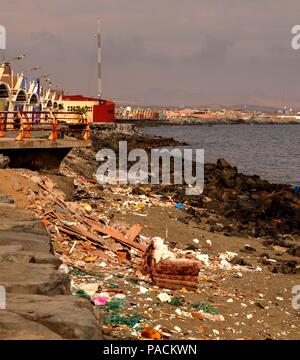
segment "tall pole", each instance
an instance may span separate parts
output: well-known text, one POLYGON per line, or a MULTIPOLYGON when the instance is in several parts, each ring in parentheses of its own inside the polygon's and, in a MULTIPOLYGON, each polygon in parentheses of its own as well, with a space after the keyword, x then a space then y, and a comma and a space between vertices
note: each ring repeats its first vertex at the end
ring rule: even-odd
POLYGON ((101 42, 100 23, 100 18, 98 18, 97 21, 97 37, 98 55, 98 95, 99 101, 102 97, 102 80, 101 61, 101 42))
POLYGON ((5 63, 5 59, 6 43, 6 28, 4 26, 0 25, 0 48, 2 51, 3 63, 5 63))

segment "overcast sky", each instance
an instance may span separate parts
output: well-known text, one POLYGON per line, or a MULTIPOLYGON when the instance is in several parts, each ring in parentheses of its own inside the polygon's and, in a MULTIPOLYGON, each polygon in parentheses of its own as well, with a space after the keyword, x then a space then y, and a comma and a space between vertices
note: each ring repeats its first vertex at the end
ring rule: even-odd
POLYGON ((283 101, 284 97, 288 99, 300 99, 300 50, 296 51, 291 48, 291 27, 300 23, 300 0, 112 0, 8 0, 0 0, 0 24, 7 28, 7 56, 12 57, 24 51, 28 56, 16 67, 22 69, 41 64, 43 74, 50 73, 53 82, 71 93, 97 95, 96 40, 96 17, 100 15, 101 21, 103 50, 103 96, 110 98, 143 100, 148 102, 185 104, 192 100, 200 104, 209 101, 213 103, 220 101, 237 103, 263 100, 271 103, 283 101))

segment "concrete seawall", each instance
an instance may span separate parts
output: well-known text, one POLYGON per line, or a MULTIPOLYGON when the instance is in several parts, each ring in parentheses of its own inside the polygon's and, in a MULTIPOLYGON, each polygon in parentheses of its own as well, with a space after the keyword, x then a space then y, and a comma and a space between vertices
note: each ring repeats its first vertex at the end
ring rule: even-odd
POLYGON ((6 308, 0 310, 0 339, 102 339, 99 322, 90 303, 86 300, 71 295, 69 288, 69 279, 67 274, 57 270, 62 262, 52 254, 51 240, 43 224, 25 210, 17 208, 11 199, 0 193, 0 288, 5 291, 6 308))

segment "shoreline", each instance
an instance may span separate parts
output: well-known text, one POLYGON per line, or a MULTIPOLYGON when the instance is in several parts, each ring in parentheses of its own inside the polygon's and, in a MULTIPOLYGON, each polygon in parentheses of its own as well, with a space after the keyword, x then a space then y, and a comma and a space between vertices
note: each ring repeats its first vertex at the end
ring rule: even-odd
POLYGON ((95 181, 95 171, 99 165, 95 159, 97 149, 109 146, 115 150, 119 140, 129 140, 129 147, 141 146, 148 151, 154 146, 179 143, 175 140, 148 136, 133 132, 107 131, 95 134, 93 149, 74 149, 64 161, 60 170, 61 182, 64 176, 75 179, 73 195, 67 188, 67 199, 64 186, 46 173, 19 169, 1 169, 0 190, 13 198, 19 207, 26 207, 45 223, 52 240, 52 244, 55 254, 64 264, 64 268, 71 280, 71 289, 73 294, 87 299, 101 319, 101 330, 107 339, 233 339, 299 339, 299 323, 296 310, 291 309, 291 288, 300 282, 300 233, 291 211, 299 212, 299 196, 292 193, 288 186, 271 184, 257 177, 240 174, 223 159, 217 164, 206 164, 206 188, 203 195, 187 199, 178 187, 125 186, 99 186, 95 181), (202 267, 197 278, 197 289, 193 291, 183 286, 177 290, 156 286, 134 251, 116 240, 113 236, 101 236, 82 219, 91 219, 101 226, 108 226, 126 235, 130 227, 142 226, 140 234, 134 241, 141 244, 158 237, 164 240, 169 250, 179 257, 198 258, 202 267), (13 183, 21 183, 18 189, 13 183), (168 298, 171 303, 159 299, 168 298))
POLYGON ((116 124, 120 125, 123 124, 133 125, 139 128, 148 127, 173 126, 202 126, 231 125, 252 125, 250 126, 257 125, 300 125, 300 121, 289 121, 285 122, 281 121, 261 121, 257 120, 245 121, 241 120, 237 121, 231 120, 209 121, 180 120, 175 119, 167 121, 165 120, 133 120, 127 119, 129 120, 116 120, 116 124))

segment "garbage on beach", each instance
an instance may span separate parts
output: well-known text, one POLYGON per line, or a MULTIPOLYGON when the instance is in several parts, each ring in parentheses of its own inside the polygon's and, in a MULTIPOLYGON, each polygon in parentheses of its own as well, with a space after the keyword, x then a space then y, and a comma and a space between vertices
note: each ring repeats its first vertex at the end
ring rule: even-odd
POLYGON ((103 293, 101 294, 96 294, 91 298, 93 299, 91 299, 93 303, 97 306, 103 306, 107 304, 109 300, 109 294, 103 293))
POLYGON ((187 208, 183 205, 179 203, 180 204, 176 204, 175 207, 180 210, 187 210, 187 208))
POLYGON ((202 267, 202 263, 196 259, 185 258, 183 255, 179 256, 175 253, 169 250, 168 247, 161 238, 155 237, 146 254, 146 258, 144 270, 145 273, 149 273, 155 285, 163 288, 174 289, 180 289, 184 288, 195 291, 198 287, 198 275, 202 267))
POLYGON ((147 326, 149 327, 143 328, 145 329, 141 332, 141 336, 144 338, 152 340, 160 340, 162 337, 161 333, 155 329, 151 327, 147 326))
POLYGON ((172 298, 169 294, 165 293, 160 293, 161 294, 157 295, 157 298, 162 302, 169 302, 173 299, 172 298))
MULTIPOLYGON (((189 338, 196 335, 188 332, 183 324, 202 326, 201 331, 211 332, 210 323, 226 321, 231 306, 237 306, 241 300, 249 305, 247 299, 240 297, 242 293, 229 292, 224 279, 233 279, 235 283, 244 283, 236 278, 245 277, 246 266, 232 263, 237 254, 222 249, 221 255, 218 251, 219 244, 216 239, 216 234, 208 235, 194 232, 188 240, 189 249, 172 238, 173 229, 169 226, 164 240, 166 226, 156 237, 151 224, 151 213, 146 210, 156 206, 167 207, 170 212, 176 213, 176 221, 179 216, 187 217, 192 208, 181 204, 186 212, 175 211, 175 203, 182 201, 185 205, 185 199, 175 200, 170 196, 150 194, 149 196, 133 196, 131 189, 114 188, 98 195, 94 189, 95 183, 80 181, 78 191, 83 196, 76 202, 67 202, 55 187, 50 186, 52 192, 45 195, 43 175, 37 181, 41 189, 31 209, 42 219, 53 240, 54 250, 65 264, 60 270, 70 274, 72 281, 72 293, 92 303, 96 311, 103 317, 104 331, 113 336, 126 330, 126 335, 156 340, 160 337, 170 336, 180 338, 189 338), (125 208, 131 216, 123 225, 117 223, 111 214, 117 214, 124 218, 125 208), (110 199, 126 194, 127 205, 122 199, 115 201, 110 199), (109 199, 103 204, 102 195, 109 199), (96 194, 95 200, 91 199, 94 190, 96 194), (144 226, 140 225, 139 221, 143 222, 144 226), (225 305, 221 302, 224 297, 225 305)), ((253 271, 262 271, 262 264, 253 263, 253 271)), ((223 228, 222 220, 217 219, 211 224, 223 228)), ((224 325, 220 323, 219 336, 223 331, 224 325)), ((249 308, 248 313, 255 315, 255 310, 249 308)), ((272 259, 266 259, 273 266, 272 259)), ((203 198, 203 205, 208 200, 203 198)), ((246 201, 244 197, 239 201, 246 201)))

